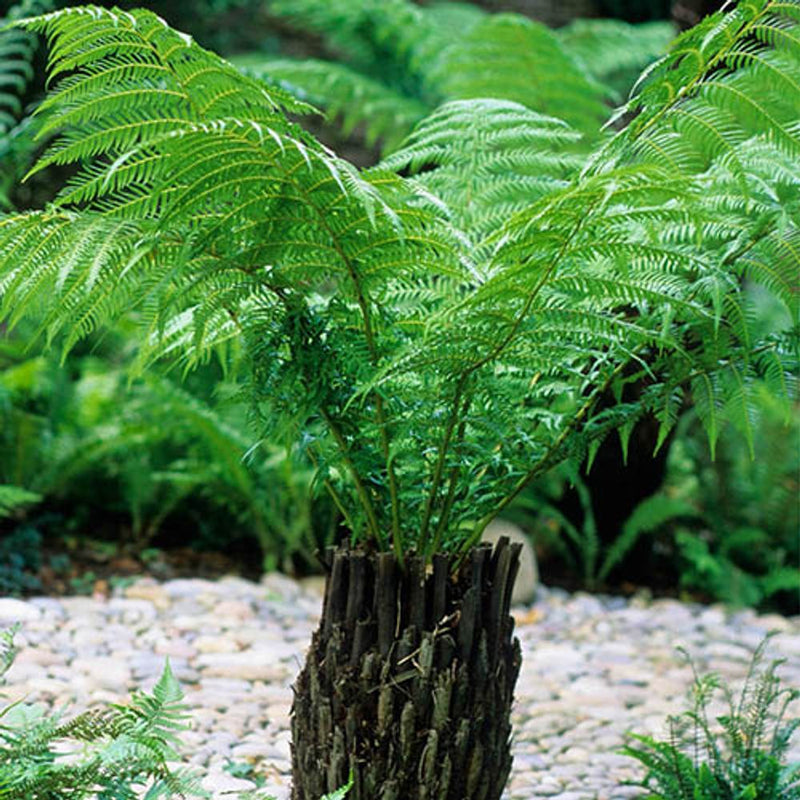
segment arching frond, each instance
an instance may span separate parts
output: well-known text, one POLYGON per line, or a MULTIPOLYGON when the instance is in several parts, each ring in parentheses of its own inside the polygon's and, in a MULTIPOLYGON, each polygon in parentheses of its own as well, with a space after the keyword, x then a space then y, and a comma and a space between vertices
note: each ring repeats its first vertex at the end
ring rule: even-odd
POLYGON ((749 0, 739 3, 729 11, 712 15, 677 39, 667 55, 645 72, 632 99, 624 110, 637 116, 614 143, 613 149, 633 152, 638 158, 653 160, 685 173, 703 171, 714 158, 725 157, 731 169, 736 167, 736 147, 754 135, 762 136, 786 153, 796 152, 800 142, 797 113, 800 102, 800 44, 797 3, 774 0, 749 0))
POLYGON ((581 64, 588 74, 614 91, 617 102, 625 99, 636 78, 643 69, 663 55, 675 34, 674 26, 667 22, 646 23, 633 25, 618 20, 604 19, 578 19, 566 26, 557 30, 556 34, 561 44, 568 53, 581 64))
POLYGON ((514 101, 538 112, 562 119, 581 131, 595 134, 608 117, 608 108, 603 101, 604 88, 589 78, 561 45, 555 34, 545 27, 521 16, 501 14, 489 17, 475 25, 446 49, 427 74, 427 85, 434 87, 439 95, 448 99, 463 99, 489 97, 514 101))
POLYGON ((453 214, 453 222, 477 243, 513 214, 548 192, 563 186, 569 176, 579 168, 584 159, 576 152, 581 136, 560 120, 541 115, 518 103, 490 98, 448 102, 424 119, 399 150, 382 162, 385 168, 417 176, 418 182, 444 201, 453 214))
POLYGON ((270 59, 252 55, 235 59, 235 63, 246 73, 267 81, 276 82, 298 97, 325 110, 329 121, 338 121, 343 135, 348 136, 359 126, 363 127, 365 142, 370 146, 380 140, 385 150, 391 151, 429 110, 427 105, 345 65, 311 59, 300 60, 270 59))

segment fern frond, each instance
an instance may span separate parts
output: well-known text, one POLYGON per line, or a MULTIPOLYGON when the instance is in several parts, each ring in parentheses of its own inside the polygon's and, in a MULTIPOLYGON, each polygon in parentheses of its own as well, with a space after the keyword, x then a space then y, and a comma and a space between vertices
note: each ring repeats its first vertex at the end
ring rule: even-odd
POLYGON ((666 22, 658 22, 633 25, 618 20, 604 19, 578 19, 555 32, 564 49, 581 64, 586 73, 612 90, 616 101, 624 100, 635 79, 640 72, 662 55, 676 34, 673 25, 666 22))
POLYGON ((406 95, 383 83, 342 64, 311 59, 299 60, 271 59, 250 55, 235 59, 234 63, 247 74, 269 82, 276 82, 295 96, 325 110, 328 120, 338 122, 343 136, 350 136, 356 128, 363 127, 365 143, 370 146, 380 141, 385 150, 392 151, 408 133, 428 112, 428 106, 419 100, 406 95))
POLYGON ((562 119, 580 131, 594 136, 608 116, 608 109, 603 100, 604 88, 589 78, 561 45, 556 35, 544 26, 520 16, 500 14, 482 20, 444 51, 427 75, 427 85, 435 88, 439 95, 451 99, 494 98, 517 102, 537 112, 562 119))
POLYGON ((51 7, 49 0, 22 0, 9 8, 4 17, 0 17, 0 142, 18 122, 23 112, 22 100, 25 90, 33 78, 33 70, 32 61, 38 46, 38 41, 36 36, 25 31, 7 27, 15 21, 42 13, 51 7))
POLYGON ((624 110, 637 116, 617 138, 611 150, 630 148, 640 158, 662 160, 669 157, 672 167, 687 172, 699 173, 720 153, 728 155, 729 165, 736 165, 736 146, 757 133, 788 154, 795 152, 800 144, 800 134, 796 122, 796 109, 800 99, 800 41, 796 3, 773 0, 750 0, 738 4, 728 12, 713 14, 677 39, 668 53, 643 75, 633 97, 624 110))
POLYGON ((381 163, 384 168, 417 176, 417 181, 443 200, 452 214, 453 223, 477 243, 509 217, 548 192, 563 187, 567 178, 579 168, 583 160, 575 151, 580 135, 559 120, 541 115, 518 103, 488 98, 448 102, 424 119, 400 148, 381 163))

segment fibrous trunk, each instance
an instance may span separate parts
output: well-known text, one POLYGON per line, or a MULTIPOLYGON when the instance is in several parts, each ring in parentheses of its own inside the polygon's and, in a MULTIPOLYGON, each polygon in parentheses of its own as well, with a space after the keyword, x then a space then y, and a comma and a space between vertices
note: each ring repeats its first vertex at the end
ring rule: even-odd
POLYGON ((510 708, 521 661, 519 642, 512 637, 514 623, 508 612, 520 548, 502 538, 493 551, 488 544, 476 547, 456 571, 451 556, 439 554, 427 570, 421 558, 409 557, 402 570, 392 554, 342 550, 328 553, 329 567, 322 618, 296 685, 292 715, 293 800, 315 800, 345 784, 351 771, 355 782, 348 797, 352 800, 499 800, 510 771, 510 708))

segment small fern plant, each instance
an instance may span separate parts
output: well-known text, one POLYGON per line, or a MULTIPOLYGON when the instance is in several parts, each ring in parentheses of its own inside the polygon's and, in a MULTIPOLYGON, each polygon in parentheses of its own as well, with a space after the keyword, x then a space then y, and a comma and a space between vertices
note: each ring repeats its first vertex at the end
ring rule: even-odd
POLYGON ((755 651, 744 685, 738 698, 715 674, 699 675, 691 659, 685 654, 695 676, 692 707, 681 715, 669 719, 669 740, 660 741, 650 736, 634 735, 623 751, 643 764, 648 773, 640 785, 649 790, 648 800, 797 800, 800 796, 800 764, 786 765, 785 758, 792 736, 800 725, 800 718, 787 719, 787 708, 800 697, 800 691, 782 686, 777 671, 783 661, 777 660, 762 668, 768 636, 755 651), (716 727, 710 717, 709 706, 721 690, 727 711, 716 718, 716 727))
MULTIPOLYGON (((64 722, 57 716, 46 716, 42 707, 19 701, 0 710, 0 797, 9 800, 26 800, 103 797, 120 799, 146 795, 147 800, 187 796, 206 796, 196 775, 181 767, 174 769, 170 763, 178 759, 174 749, 186 717, 181 690, 167 663, 151 694, 138 691, 128 705, 114 705, 102 710, 86 711, 64 722), (141 791, 134 791, 136 786, 147 787, 141 791)), ((13 641, 16 628, 0 633, 0 677, 11 667, 17 650, 13 641)))
POLYGON ((663 444, 686 400, 692 398, 713 447, 723 427, 736 428, 751 443, 755 379, 761 376, 789 411, 798 321, 797 285, 800 208, 800 5, 794 0, 745 0, 682 36, 644 76, 621 117, 631 120, 620 132, 585 149, 579 130, 520 102, 489 97, 450 101, 423 120, 404 144, 376 168, 358 171, 289 119, 309 109, 275 83, 244 75, 147 11, 110 11, 89 6, 55 12, 24 23, 50 40, 50 74, 56 88, 39 108, 42 135, 56 137, 36 166, 75 165, 77 172, 47 209, 0 218, 0 311, 12 325, 25 314, 38 318, 41 333, 67 348, 96 328, 126 313, 140 323, 141 367, 160 357, 181 357, 190 365, 238 340, 250 362, 250 393, 270 436, 301 449, 315 464, 318 486, 327 490, 356 539, 403 559, 411 549, 429 560, 439 550, 465 555, 487 525, 533 480, 563 460, 590 461, 603 438, 616 432, 625 450, 634 422, 648 414, 657 419, 663 444), (786 308, 786 325, 775 334, 759 334, 746 288, 762 283, 786 308))
MULTIPOLYGON (((5 800, 79 800, 93 798, 108 800, 151 800, 195 797, 208 799, 212 795, 203 788, 197 771, 177 764, 180 732, 188 727, 186 706, 182 703, 183 693, 167 662, 161 676, 151 693, 135 692, 128 704, 86 711, 64 722, 59 714, 48 716, 42 706, 19 701, 0 708, 0 799, 5 800)), ((19 650, 14 641, 20 625, 0 631, 0 687, 19 650)), ((246 790, 234 794, 238 800, 275 800, 263 790, 246 790)), ((343 800, 352 786, 352 777, 348 784, 319 800, 343 800)))

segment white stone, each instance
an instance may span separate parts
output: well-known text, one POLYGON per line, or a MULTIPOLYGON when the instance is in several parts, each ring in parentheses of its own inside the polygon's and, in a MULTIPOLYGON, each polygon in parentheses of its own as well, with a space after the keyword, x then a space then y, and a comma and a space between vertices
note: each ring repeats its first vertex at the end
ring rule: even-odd
POLYGON ((74 660, 71 665, 72 669, 87 676, 94 687, 108 689, 114 691, 125 690, 131 679, 131 672, 128 666, 119 659, 111 657, 97 657, 95 658, 79 658, 74 660))
POLYGON ((282 600, 292 600, 296 599, 300 592, 300 588, 296 582, 290 578, 278 572, 271 572, 262 576, 261 580, 261 584, 267 591, 269 595, 276 597, 282 600))
POLYGON ((0 624, 5 626, 9 623, 34 621, 39 619, 42 615, 42 611, 32 604, 13 598, 0 598, 0 624))
POLYGON ((230 653, 237 652, 241 649, 237 640, 231 635, 221 635, 217 636, 201 635, 193 640, 192 645, 199 653, 230 653))
POLYGON ((239 679, 247 681, 258 680, 280 680, 287 672, 271 660, 261 660, 258 654, 251 651, 238 653, 208 653, 200 655, 195 661, 195 666, 202 670, 203 677, 215 677, 239 679))
POLYGON ((144 580, 136 583, 126 589, 125 594, 126 598, 131 599, 149 601, 157 610, 164 611, 169 607, 171 601, 169 596, 162 586, 152 583, 148 580, 144 580))
POLYGON ((211 792, 220 793, 246 791, 257 788, 254 782, 238 778, 221 771, 211 771, 202 781, 202 787, 206 790, 211 792))

